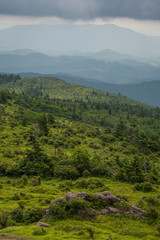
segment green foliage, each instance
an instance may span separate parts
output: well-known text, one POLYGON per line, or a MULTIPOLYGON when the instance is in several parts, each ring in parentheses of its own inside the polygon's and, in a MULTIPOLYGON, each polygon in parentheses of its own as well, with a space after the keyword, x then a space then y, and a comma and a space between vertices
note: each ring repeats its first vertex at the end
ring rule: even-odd
POLYGON ((12 198, 11 196, 11 200, 15 200, 16 201, 20 200, 20 197, 16 192, 13 196, 12 198))
POLYGON ((30 184, 33 186, 37 186, 41 185, 41 178, 38 176, 34 176, 34 177, 30 179, 30 184))
POLYGON ((160 224, 157 225, 157 230, 160 235, 160 224))
POLYGON ((19 208, 14 209, 11 213, 11 219, 16 222, 18 223, 22 223, 24 220, 24 210, 23 209, 19 207, 19 208))
POLYGON ((18 179, 17 184, 20 186, 18 187, 22 187, 22 188, 27 185, 28 185, 29 181, 28 176, 26 175, 22 175, 20 179, 19 177, 19 181, 18 179))
MULTIPOLYGON (((121 96, 117 96, 90 89, 68 84, 55 78, 38 78, 7 80, 0 82, 0 88, 15 90, 17 93, 6 90, 0 92, 0 167, 1 185, 0 208, 10 212, 12 220, 20 225, 22 230, 18 228, 14 231, 15 235, 38 239, 44 233, 33 234, 34 228, 29 223, 40 220, 43 214, 42 205, 46 208, 53 200, 63 195, 68 191, 82 191, 86 189, 90 196, 89 207, 100 209, 107 207, 107 201, 95 201, 91 193, 100 192, 110 189, 111 193, 125 200, 119 207, 122 213, 128 208, 130 204, 136 204, 147 212, 147 221, 140 221, 124 215, 122 219, 118 216, 100 216, 89 224, 98 227, 99 238, 107 238, 112 235, 116 239, 131 239, 156 238, 155 227, 159 220, 160 206, 157 194, 159 190, 160 136, 160 109, 138 103, 121 96), (68 179, 71 181, 65 181, 61 179, 68 179)), ((94 216, 90 216, 86 204, 83 200, 79 199, 72 202, 61 201, 56 205, 51 206, 50 211, 53 219, 61 219, 64 228, 59 229, 59 221, 55 221, 47 234, 47 238, 64 239, 71 239, 88 238, 86 231, 88 224, 85 219, 93 219, 94 216), (83 223, 76 220, 72 216, 78 211, 83 219, 83 223), (70 235, 65 235, 66 224, 71 226, 70 235)), ((11 230, 5 228, 6 232, 11 230)))
POLYGON ((15 81, 20 80, 20 76, 19 75, 9 74, 10 75, 6 74, 0 74, 0 85, 8 82, 17 82, 15 81))
POLYGON ((111 176, 111 174, 109 170, 109 167, 106 162, 100 161, 99 164, 98 162, 94 168, 92 168, 92 172, 94 176, 111 176))
POLYGON ((91 173, 87 170, 84 170, 83 175, 82 173, 82 177, 91 177, 91 173))
POLYGON ((89 156, 87 152, 87 151, 80 149, 79 149, 75 151, 74 152, 72 156, 73 160, 73 163, 79 172, 81 176, 82 176, 82 175, 85 170, 89 170, 90 166, 90 161, 89 156))
POLYGON ((26 155, 26 157, 21 161, 20 166, 21 173, 30 176, 36 175, 43 176, 47 175, 48 176, 53 175, 53 167, 54 167, 50 158, 44 153, 40 147, 40 146, 34 135, 30 135, 30 141, 32 148, 31 150, 27 150, 26 155))
POLYGON ((0 214, 0 228, 4 228, 8 226, 10 222, 10 217, 8 212, 4 211, 3 210, 0 214))
POLYGON ((52 218, 59 219, 65 219, 67 215, 66 210, 67 205, 67 201, 64 199, 60 199, 56 204, 52 204, 49 208, 49 214, 52 218))
POLYGON ((11 213, 11 219, 16 222, 19 223, 24 223, 22 222, 29 223, 33 223, 38 221, 42 218, 43 214, 43 210, 41 208, 37 208, 31 207, 26 209, 21 207, 20 205, 18 208, 14 209, 11 213))
POLYGON ((47 118, 45 113, 41 116, 40 116, 39 120, 38 120, 40 132, 41 135, 47 136, 49 131, 47 118))
POLYGON ((38 221, 42 218, 43 214, 43 209, 39 208, 38 208, 33 207, 29 208, 25 210, 24 211, 24 217, 23 215, 24 222, 29 223, 33 223, 38 221))
POLYGON ((37 227, 33 230, 32 235, 39 236, 43 236, 47 234, 46 230, 43 228, 37 227))
POLYGON ((94 238, 95 229, 91 227, 87 227, 89 228, 86 228, 87 232, 88 232, 91 239, 95 239, 94 238))
POLYGON ((80 214, 81 216, 85 215, 86 212, 89 206, 89 202, 86 201, 80 198, 73 198, 68 201, 64 199, 59 199, 59 200, 56 204, 52 204, 49 208, 49 214, 52 218, 59 219, 65 219, 67 217, 71 217, 76 214, 80 214))
POLYGON ((72 165, 57 165, 55 168, 54 175, 57 177, 59 177, 63 179, 77 179, 75 178, 79 177, 79 173, 77 169, 72 165))
POLYGON ((147 211, 146 214, 147 219, 148 217, 148 221, 153 222, 157 220, 159 216, 159 214, 156 208, 151 206, 147 211))
POLYGON ((120 201, 122 202, 116 203, 113 205, 120 210, 121 214, 125 214, 126 211, 130 210, 130 206, 128 202, 124 201, 120 201))
POLYGON ((96 178, 98 179, 94 178, 86 178, 88 179, 84 178, 80 178, 82 179, 77 180, 74 185, 75 187, 80 188, 84 188, 88 189, 86 188, 93 189, 103 187, 105 186, 104 182, 100 179, 96 178))
POLYGON ((79 210, 83 210, 81 211, 85 212, 89 206, 89 203, 88 202, 83 200, 80 198, 72 198, 72 200, 71 198, 69 202, 68 200, 67 208, 69 208, 69 212, 72 216, 72 214, 76 214, 79 210))
POLYGON ((95 199, 94 195, 92 196, 91 194, 89 199, 91 208, 98 210, 104 209, 109 206, 109 201, 105 199, 106 200, 102 199, 97 199, 99 200, 95 199))
POLYGON ((134 185, 134 190, 146 192, 150 192, 153 191, 153 188, 151 184, 152 183, 146 182, 142 183, 138 183, 134 185))

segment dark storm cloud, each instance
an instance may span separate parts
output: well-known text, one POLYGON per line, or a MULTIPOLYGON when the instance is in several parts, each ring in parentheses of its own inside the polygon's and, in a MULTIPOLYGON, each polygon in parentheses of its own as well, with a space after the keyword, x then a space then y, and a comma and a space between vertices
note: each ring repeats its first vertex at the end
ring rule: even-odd
POLYGON ((160 0, 0 0, 0 14, 10 15, 29 16, 54 16, 66 19, 76 20, 81 19, 93 19, 99 17, 105 18, 109 17, 113 18, 118 17, 127 17, 137 19, 160 20, 160 0))

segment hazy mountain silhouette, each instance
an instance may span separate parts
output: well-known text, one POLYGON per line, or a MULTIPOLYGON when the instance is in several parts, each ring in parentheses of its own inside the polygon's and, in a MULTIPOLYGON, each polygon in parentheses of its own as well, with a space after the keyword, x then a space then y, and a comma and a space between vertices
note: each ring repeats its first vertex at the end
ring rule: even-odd
POLYGON ((20 48, 31 49, 43 52, 50 55, 56 52, 54 51, 63 53, 69 51, 99 51, 105 49, 109 49, 117 51, 121 53, 140 57, 153 58, 160 58, 160 51, 159 53, 160 46, 160 37, 152 37, 143 35, 135 32, 129 29, 122 28, 111 24, 102 25, 100 26, 88 24, 83 25, 67 24, 60 24, 50 25, 45 24, 41 25, 16 26, 6 29, 0 30, 0 51, 12 50, 20 48))
MULTIPOLYGON (((25 50, 19 50, 20 55, 16 49, 16 55, 13 52, 5 54, 0 54, 0 72, 12 73, 27 72, 37 72, 43 74, 55 74, 59 73, 64 74, 70 74, 82 77, 99 80, 104 82, 113 83, 121 83, 142 82, 147 79, 152 80, 158 80, 160 75, 160 68, 152 65, 140 62, 131 59, 112 61, 98 60, 98 59, 85 56, 66 56, 54 57, 46 55, 41 53, 35 52, 30 51, 29 54, 24 55, 25 50)), ((120 53, 118 56, 120 57, 120 53)))

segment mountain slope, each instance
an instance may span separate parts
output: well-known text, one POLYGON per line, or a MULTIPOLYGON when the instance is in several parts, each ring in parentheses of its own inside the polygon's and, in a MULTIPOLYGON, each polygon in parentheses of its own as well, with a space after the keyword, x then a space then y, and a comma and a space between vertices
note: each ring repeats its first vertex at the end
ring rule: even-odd
MULTIPOLYGON (((141 102, 154 106, 159 106, 160 108, 160 94, 159 96, 160 88, 160 81, 151 81, 145 82, 138 84, 111 84, 92 79, 88 79, 76 76, 71 75, 55 74, 51 75, 47 74, 45 75, 37 73, 20 73, 21 78, 28 77, 34 77, 41 76, 45 77, 49 76, 56 77, 65 81, 69 83, 77 84, 95 89, 102 91, 116 94, 120 94, 141 102)), ((0 88, 6 88, 5 84, 0 86, 2 87, 0 88)), ((17 82, 17 89, 19 84, 22 84, 17 82)), ((15 86, 11 84, 13 89, 15 86)), ((7 85, 8 89, 9 88, 11 86, 7 85)))
POLYGON ((160 68, 152 65, 131 60, 130 61, 126 60, 121 62, 116 61, 110 62, 106 62, 106 61, 84 56, 67 56, 53 57, 40 53, 32 53, 25 55, 20 55, 11 53, 13 54, 0 54, 0 72, 12 73, 29 72, 38 72, 42 74, 52 74, 63 73, 63 75, 70 74, 78 76, 102 81, 112 83, 123 83, 142 82, 147 79, 154 80, 158 80, 160 75, 160 68))
POLYGON ((159 50, 160 48, 159 37, 149 37, 135 32, 128 29, 118 27, 118 26, 108 24, 99 26, 86 24, 86 25, 63 24, 51 25, 47 25, 17 26, 6 29, 0 31, 0 51, 8 50, 12 50, 20 48, 27 48, 43 52, 49 54, 56 51, 60 52, 64 54, 64 52, 77 50, 84 51, 99 51, 103 49, 109 49, 117 51, 121 53, 140 57, 153 58, 159 57, 159 50))
MULTIPOLYGON (((149 81, 140 83, 136 84, 112 84, 99 81, 94 81, 90 79, 82 78, 70 75, 69 76, 65 75, 60 75, 60 73, 57 77, 71 83, 78 84, 84 86, 91 87, 95 89, 99 90, 116 94, 120 94, 141 102, 154 106, 159 106, 160 108, 160 94, 159 96, 160 88, 160 80, 158 81, 149 81)), ((30 76, 32 75, 31 73, 30 76)))
POLYGON ((53 77, 38 77, 21 79, 17 76, 6 76, 0 75, 0 87, 7 89, 0 92, 0 189, 1 193, 0 202, 0 236, 34 239, 53 239, 86 240, 93 236, 98 239, 115 238, 122 240, 130 240, 146 238, 156 240, 160 237, 158 224, 160 211, 159 192, 160 143, 160 109, 148 106, 123 97, 68 83, 53 77), (43 219, 44 214, 54 200, 68 193, 71 195, 78 192, 87 192, 93 214, 89 214, 86 204, 79 199, 73 199, 67 206, 63 198, 49 212, 52 217, 43 219), (112 214, 98 215, 93 213, 110 207, 110 203, 99 200, 95 201, 94 194, 104 192, 109 195, 108 191, 123 200, 118 204, 114 204, 110 210, 112 214), (138 211, 135 205, 143 212, 143 219, 136 218, 131 215, 126 215, 126 211, 130 211, 130 205, 138 211), (38 221, 49 223, 50 227, 45 229, 34 225, 38 221), (112 213, 116 211, 120 214, 112 213))

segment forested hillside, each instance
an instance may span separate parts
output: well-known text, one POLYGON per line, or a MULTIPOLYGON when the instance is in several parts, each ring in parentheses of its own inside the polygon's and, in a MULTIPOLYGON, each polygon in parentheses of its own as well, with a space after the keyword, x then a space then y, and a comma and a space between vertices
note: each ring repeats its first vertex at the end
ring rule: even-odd
POLYGON ((159 176, 160 162, 160 109, 136 102, 127 98, 72 84, 67 83, 56 78, 45 77, 26 78, 22 79, 18 76, 6 76, 0 75, 0 129, 1 133, 0 138, 0 228, 0 235, 23 237, 30 239, 54 239, 83 239, 93 238, 98 239, 159 239, 160 227, 158 223, 160 216, 159 176), (108 191, 123 201, 112 206, 118 212, 109 214, 97 215, 97 211, 103 210, 107 206, 111 208, 110 202, 94 199, 94 194, 108 191), (49 207, 51 202, 57 198, 66 194, 68 192, 87 192, 89 198, 88 202, 76 197, 68 202, 64 199, 56 205, 49 207), (144 213, 142 218, 131 214, 131 204, 135 204, 144 213), (46 229, 34 225, 39 221, 49 223, 50 227, 46 229), (49 213, 46 218, 44 212, 49 208, 49 213))

